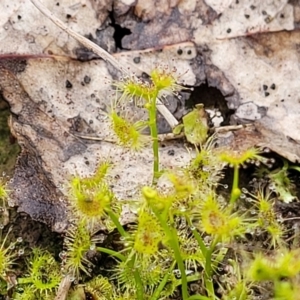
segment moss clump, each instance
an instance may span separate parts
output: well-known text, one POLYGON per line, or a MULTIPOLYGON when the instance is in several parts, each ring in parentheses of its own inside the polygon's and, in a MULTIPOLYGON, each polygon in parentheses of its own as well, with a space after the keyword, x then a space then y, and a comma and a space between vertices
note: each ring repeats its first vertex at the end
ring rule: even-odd
POLYGON ((10 130, 8 124, 8 120, 10 113, 8 108, 4 101, 0 99, 0 176, 4 173, 8 175, 12 175, 14 169, 17 156, 20 152, 20 148, 17 143, 10 140, 11 135, 10 130))

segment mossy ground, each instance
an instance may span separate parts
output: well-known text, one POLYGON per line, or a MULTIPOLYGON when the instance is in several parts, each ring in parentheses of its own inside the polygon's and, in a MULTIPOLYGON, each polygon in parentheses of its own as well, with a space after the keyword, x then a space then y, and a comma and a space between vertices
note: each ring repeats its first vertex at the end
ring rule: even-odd
POLYGON ((4 173, 5 175, 12 176, 14 168, 19 151, 20 153, 20 148, 15 139, 11 134, 8 124, 8 119, 10 115, 9 107, 4 101, 0 99, 0 177, 4 173))

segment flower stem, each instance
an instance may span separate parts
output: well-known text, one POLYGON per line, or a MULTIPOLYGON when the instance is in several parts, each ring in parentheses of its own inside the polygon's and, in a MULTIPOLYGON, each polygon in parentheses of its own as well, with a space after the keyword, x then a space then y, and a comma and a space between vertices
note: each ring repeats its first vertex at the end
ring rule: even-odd
POLYGON ((196 228, 193 226, 192 222, 188 216, 186 216, 187 221, 194 236, 194 237, 197 241, 201 251, 205 258, 208 250, 201 236, 198 232, 196 228))
POLYGON ((186 300, 210 300, 212 299, 205 296, 198 295, 194 295, 190 297, 186 300))
MULTIPOLYGON (((205 267, 205 274, 204 279, 206 288, 209 295, 210 296, 214 296, 214 288, 212 282, 212 258, 212 254, 214 249, 217 242, 217 240, 214 240, 209 248, 206 247, 204 242, 201 236, 193 225, 190 219, 187 216, 187 220, 192 232, 194 236, 197 241, 202 253, 206 260, 205 267)), ((206 297, 202 298, 205 299, 206 297)))
POLYGON ((214 299, 215 295, 214 289, 212 281, 213 270, 212 265, 212 254, 218 241, 218 240, 216 237, 211 243, 211 244, 206 254, 205 259, 206 259, 205 266, 205 272, 204 279, 207 292, 209 297, 213 297, 211 298, 214 299))
POLYGON ((234 166, 234 171, 233 182, 231 194, 230 203, 231 205, 235 203, 235 201, 239 198, 240 194, 240 191, 238 186, 239 184, 239 166, 240 165, 236 164, 234 166))
POLYGON ((176 262, 174 261, 167 272, 162 280, 151 297, 150 300, 155 300, 159 299, 161 293, 165 286, 166 285, 171 273, 173 270, 175 266, 176 262))
POLYGON ((148 109, 149 119, 149 126, 151 134, 152 140, 153 158, 153 178, 152 183, 155 185, 159 177, 159 162, 158 141, 158 137, 157 122, 156 117, 157 113, 156 100, 158 93, 157 91, 155 94, 154 92, 150 99, 150 105, 148 109))
MULTIPOLYGON (((136 286, 137 300, 143 300, 143 284, 140 275, 138 271, 134 266, 136 257, 134 254, 129 260, 128 262, 129 266, 133 271, 133 275, 135 280, 136 286)), ((106 212, 109 216, 115 225, 117 229, 123 238, 125 238, 129 236, 129 234, 125 231, 123 227, 120 223, 118 217, 114 214, 112 210, 108 209, 106 212)), ((105 252, 120 258, 122 261, 126 259, 125 258, 121 253, 117 256, 116 252, 112 251, 109 251, 111 253, 108 253, 108 252, 109 248, 102 252, 105 252)), ((105 248, 98 247, 104 250, 105 248)))
POLYGON ((183 261, 180 251, 179 243, 178 240, 176 232, 174 234, 174 231, 172 230, 159 212, 152 208, 152 209, 159 221, 163 229, 168 237, 168 239, 172 248, 173 249, 176 262, 181 274, 181 278, 182 286, 181 285, 182 293, 182 298, 183 300, 187 300, 189 296, 188 294, 187 283, 187 278, 183 261))
POLYGON ((123 227, 120 223, 118 217, 114 214, 112 210, 108 209, 107 208, 106 212, 109 216, 115 225, 118 231, 122 237, 127 237, 129 234, 125 231, 123 227))
POLYGON ((133 270, 133 275, 135 280, 136 288, 136 295, 138 300, 143 300, 144 298, 144 293, 143 284, 139 273, 135 266, 136 255, 134 253, 133 255, 130 259, 128 263, 130 268, 133 270))

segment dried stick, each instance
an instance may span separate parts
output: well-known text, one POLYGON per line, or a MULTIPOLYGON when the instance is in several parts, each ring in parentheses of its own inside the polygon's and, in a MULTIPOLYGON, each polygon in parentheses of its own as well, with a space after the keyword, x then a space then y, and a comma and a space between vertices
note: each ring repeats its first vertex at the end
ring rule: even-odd
POLYGON ((67 295, 72 283, 72 276, 69 274, 68 274, 61 280, 56 296, 54 300, 65 300, 67 297, 67 295))

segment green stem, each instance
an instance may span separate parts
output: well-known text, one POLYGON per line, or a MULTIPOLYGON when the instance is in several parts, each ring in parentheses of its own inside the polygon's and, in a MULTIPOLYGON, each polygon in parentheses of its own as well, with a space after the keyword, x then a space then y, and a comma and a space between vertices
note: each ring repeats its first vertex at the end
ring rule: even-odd
POLYGON ((300 167, 298 166, 290 166, 289 169, 293 169, 299 172, 300 172, 300 167))
POLYGON ((119 259, 119 260, 124 262, 126 259, 126 257, 120 253, 113 250, 102 247, 97 247, 97 251, 99 251, 103 253, 106 253, 119 259))
POLYGON ((129 235, 124 229, 123 227, 120 223, 118 217, 114 214, 112 210, 108 209, 107 208, 106 212, 109 216, 115 225, 118 231, 122 237, 128 237, 129 235))
MULTIPOLYGON (((201 236, 193 225, 190 219, 191 218, 186 217, 187 220, 193 234, 199 245, 200 249, 202 253, 205 258, 205 272, 204 279, 206 288, 209 296, 215 296, 214 289, 212 281, 213 270, 212 265, 212 254, 218 241, 218 239, 216 239, 212 242, 210 247, 208 249, 205 245, 201 236)), ((204 296, 199 296, 202 297, 204 296)))
MULTIPOLYGON (((135 263, 135 255, 133 255, 133 256, 129 261, 129 267, 134 270, 133 273, 136 285, 137 295, 137 299, 139 300, 143 300, 143 286, 141 278, 139 273, 137 269, 136 270, 134 265, 135 263)), ((117 229, 123 238, 125 238, 129 236, 129 234, 125 231, 123 227, 120 223, 118 217, 114 214, 112 210, 108 209, 106 212, 109 216, 115 225, 117 229)))
MULTIPOLYGON (((202 276, 203 275, 197 272, 196 274, 191 275, 187 276, 187 281, 188 283, 191 282, 197 281, 201 280, 202 276)), ((176 287, 181 285, 182 284, 181 280, 177 280, 173 282, 173 285, 176 286, 176 287)))
POLYGON ((174 261, 167 272, 157 288, 156 289, 152 296, 151 296, 150 300, 155 300, 159 299, 160 295, 166 284, 168 279, 169 279, 170 275, 174 268, 176 262, 174 261))
POLYGON ((207 293, 210 296, 208 297, 212 297, 209 299, 215 299, 214 287, 213 285, 212 278, 208 278, 205 274, 204 282, 205 280, 205 285, 207 293))
POLYGON ((32 278, 30 277, 26 278, 18 278, 18 284, 28 284, 33 282, 32 278))
POLYGON ((197 295, 192 295, 194 296, 190 296, 187 300, 212 300, 212 299, 205 296, 197 295))
POLYGON ((187 282, 191 282, 198 281, 202 278, 202 274, 198 272, 192 275, 187 276, 187 282))
POLYGON ((212 298, 213 300, 215 296, 214 289, 212 279, 213 272, 212 263, 212 254, 218 241, 218 239, 216 238, 212 241, 211 245, 208 250, 205 257, 206 260, 205 265, 205 270, 204 279, 207 292, 209 297, 214 297, 212 298))
POLYGON ((238 184, 239 184, 239 166, 240 165, 236 164, 234 166, 234 173, 232 189, 231 194, 230 203, 231 205, 235 203, 235 202, 238 198, 240 196, 238 184))
MULTIPOLYGON (((214 288, 212 282, 212 259, 211 261, 213 251, 217 242, 217 240, 214 241, 209 249, 206 247, 201 236, 193 225, 191 221, 187 216, 186 218, 193 234, 198 243, 199 246, 202 253, 205 258, 205 274, 204 279, 206 288, 209 296, 215 296, 214 292, 214 288)), ((198 296, 200 297, 204 297, 203 299, 209 299, 207 298, 203 296, 198 296)), ((201 299, 203 298, 198 298, 201 299)))
POLYGON ((235 165, 234 168, 234 173, 233 184, 233 188, 238 188, 239 180, 239 165, 235 165))
POLYGON ((136 256, 137 255, 133 254, 129 261, 129 266, 133 271, 134 269, 133 273, 136 285, 136 292, 137 298, 138 300, 142 300, 144 299, 144 295, 143 284, 140 275, 138 271, 135 267, 135 264, 136 256))
POLYGON ((182 286, 181 285, 182 292, 182 296, 183 300, 187 300, 189 295, 188 296, 187 283, 187 278, 185 270, 185 267, 181 256, 179 244, 177 236, 177 234, 172 231, 169 227, 167 223, 161 215, 161 214, 151 207, 156 216, 160 222, 161 225, 164 231, 168 237, 168 239, 172 248, 174 252, 175 259, 176 261, 181 274, 181 278, 182 286))
POLYGON ((157 115, 156 100, 158 93, 156 93, 158 92, 154 93, 150 100, 150 108, 148 109, 149 119, 149 126, 151 134, 152 140, 153 158, 153 184, 156 184, 157 180, 159 177, 159 162, 158 141, 158 134, 156 116, 157 115))
POLYGON ((194 237, 197 241, 203 256, 206 257, 208 249, 207 248, 201 236, 197 230, 192 223, 189 217, 187 215, 186 217, 187 221, 194 236, 194 237))

